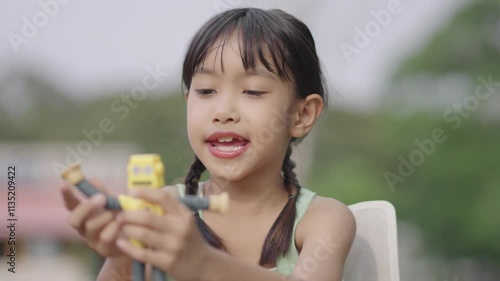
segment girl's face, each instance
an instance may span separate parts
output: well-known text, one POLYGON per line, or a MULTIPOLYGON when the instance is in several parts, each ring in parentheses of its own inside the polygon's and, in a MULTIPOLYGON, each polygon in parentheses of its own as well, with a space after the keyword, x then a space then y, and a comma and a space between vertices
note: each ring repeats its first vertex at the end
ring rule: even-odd
MULTIPOLYGON (((207 168, 211 176, 230 181, 238 181, 250 175, 258 175, 258 171, 279 174, 285 153, 292 136, 291 127, 297 107, 297 99, 290 84, 283 81, 277 76, 258 63, 254 69, 245 70, 242 63, 239 50, 238 40, 236 36, 231 36, 226 42, 223 48, 213 48, 202 65, 195 73, 186 96, 187 102, 187 121, 189 141, 194 152, 207 168), (221 58, 223 63, 223 70, 221 64, 221 58)), ((219 46, 220 42, 214 45, 219 46)))

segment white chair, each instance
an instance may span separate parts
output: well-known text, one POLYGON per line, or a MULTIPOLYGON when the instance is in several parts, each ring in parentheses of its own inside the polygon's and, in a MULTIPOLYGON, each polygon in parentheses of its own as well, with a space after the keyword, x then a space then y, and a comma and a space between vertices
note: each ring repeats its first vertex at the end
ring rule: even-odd
POLYGON ((348 206, 354 214, 357 226, 357 230, 354 242, 346 261, 343 277, 345 281, 399 281, 399 266, 398 255, 397 232, 396 213, 393 205, 386 201, 365 201, 348 206))

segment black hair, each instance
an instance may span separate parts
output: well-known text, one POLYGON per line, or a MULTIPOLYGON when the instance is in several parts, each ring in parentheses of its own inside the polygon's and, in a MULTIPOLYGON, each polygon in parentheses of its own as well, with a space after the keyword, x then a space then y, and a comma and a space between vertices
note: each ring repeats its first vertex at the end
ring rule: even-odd
MULTIPOLYGON (((302 99, 313 93, 321 96, 326 107, 327 97, 325 83, 312 35, 307 26, 295 17, 281 10, 263 10, 255 8, 240 8, 226 11, 213 17, 199 29, 191 41, 184 61, 182 77, 184 86, 189 90, 195 71, 202 66, 206 58, 214 48, 223 48, 228 37, 236 31, 240 42, 240 50, 242 62, 245 70, 253 69, 259 63, 283 80, 292 84, 298 97, 302 99)), ((293 228, 296 215, 296 201, 300 193, 301 187, 294 172, 295 164, 291 159, 292 149, 292 143, 300 142, 300 138, 290 140, 282 166, 284 185, 290 195, 286 204, 272 226, 264 242, 259 263, 262 266, 274 266, 279 255, 286 255, 291 244, 293 228)), ((195 156, 195 160, 191 167, 185 180, 186 190, 187 195, 197 194, 199 179, 206 168, 200 160, 195 156)), ((223 240, 214 233, 197 215, 197 223, 205 239, 213 246, 219 249, 225 250, 223 240)))

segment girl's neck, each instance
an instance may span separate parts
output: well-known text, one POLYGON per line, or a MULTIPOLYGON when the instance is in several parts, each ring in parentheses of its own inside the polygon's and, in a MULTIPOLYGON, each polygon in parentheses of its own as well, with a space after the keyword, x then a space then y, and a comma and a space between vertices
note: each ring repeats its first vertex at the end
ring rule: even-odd
POLYGON ((269 174, 265 176, 260 175, 252 177, 248 176, 241 180, 230 182, 223 180, 219 178, 211 177, 204 187, 204 191, 205 195, 218 194, 222 192, 228 192, 230 200, 229 205, 229 216, 253 216, 277 208, 282 208, 286 202, 288 194, 284 186, 282 176, 278 173, 273 175, 269 174))

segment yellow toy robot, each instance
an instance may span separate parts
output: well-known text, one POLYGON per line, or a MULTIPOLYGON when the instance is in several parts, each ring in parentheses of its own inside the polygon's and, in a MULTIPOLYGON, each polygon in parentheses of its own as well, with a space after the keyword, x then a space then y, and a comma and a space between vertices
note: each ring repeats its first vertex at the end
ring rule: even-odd
MULTIPOLYGON (((127 173, 128 177, 127 184, 129 190, 146 188, 157 189, 164 187, 164 166, 161 160, 161 156, 157 154, 138 154, 129 156, 129 161, 127 167, 127 173)), ((160 206, 148 203, 126 195, 118 196, 118 199, 123 210, 139 210, 144 209, 155 213, 162 214, 163 212, 160 206)), ((144 280, 145 265, 143 263, 134 260, 132 264, 132 275, 134 280, 140 281, 144 280)), ((165 274, 160 270, 155 267, 153 267, 152 277, 154 281, 158 280, 161 281, 167 280, 165 274)), ((145 246, 135 239, 130 239, 131 244, 140 247, 145 246)))
POLYGON ((161 160, 161 156, 157 154, 137 154, 129 156, 129 162, 127 166, 128 182, 128 189, 147 188, 160 188, 164 186, 164 166, 161 160))

